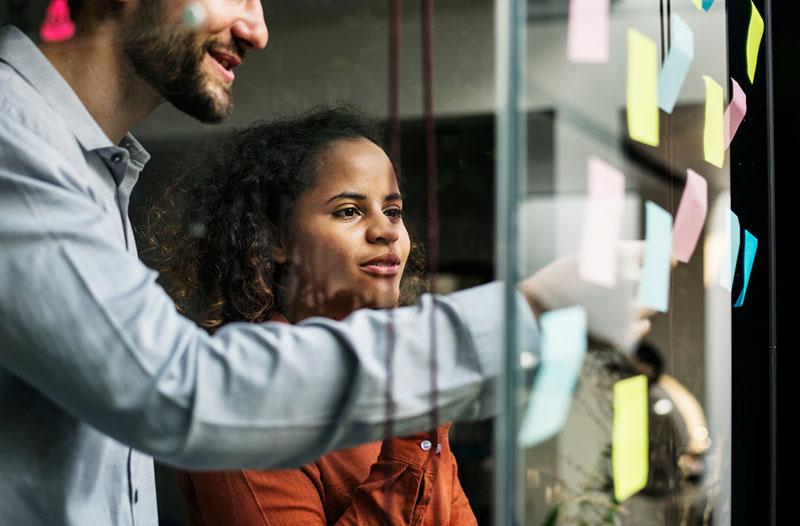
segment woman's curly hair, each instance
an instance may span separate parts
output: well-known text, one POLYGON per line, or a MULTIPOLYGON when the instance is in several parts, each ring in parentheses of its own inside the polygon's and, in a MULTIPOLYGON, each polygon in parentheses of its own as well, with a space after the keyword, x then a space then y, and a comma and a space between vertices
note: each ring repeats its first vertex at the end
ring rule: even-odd
MULTIPOLYGON (((176 302, 178 309, 211 331, 231 321, 259 322, 268 320, 273 312, 278 310, 276 294, 280 270, 271 257, 278 237, 286 227, 298 198, 315 184, 318 156, 332 143, 339 140, 365 138, 385 149, 378 126, 353 108, 341 107, 317 109, 303 116, 270 122, 258 121, 246 127, 235 129, 205 145, 194 160, 199 172, 176 178, 149 212, 145 233, 147 248, 142 251, 143 260, 161 272, 161 283, 176 302)), ((412 252, 401 287, 401 304, 413 303, 424 288, 424 282, 419 276, 422 255, 417 243, 412 243, 412 252)))

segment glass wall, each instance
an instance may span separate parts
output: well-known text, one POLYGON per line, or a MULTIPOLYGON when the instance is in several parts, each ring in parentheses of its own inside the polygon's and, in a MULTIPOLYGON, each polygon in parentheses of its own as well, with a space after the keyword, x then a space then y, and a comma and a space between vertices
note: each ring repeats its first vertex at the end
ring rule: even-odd
MULTIPOLYGON (((132 131, 152 155, 131 202, 131 214, 138 228, 147 222, 146 208, 177 175, 186 175, 184 158, 226 128, 303 112, 322 104, 351 103, 383 122, 402 184, 407 225, 425 247, 430 289, 444 294, 499 278, 508 282, 508 315, 514 310, 513 290, 517 281, 553 267, 554 262, 580 266, 571 305, 568 297, 538 319, 542 344, 537 354, 522 349, 514 315, 507 316, 503 374, 496 420, 454 424, 450 437, 461 483, 480 524, 728 524, 732 522, 732 338, 737 300, 747 306, 749 273, 763 263, 752 240, 768 233, 730 212, 748 198, 731 186, 731 152, 746 147, 735 138, 739 94, 752 95, 763 74, 763 51, 755 41, 756 80, 746 78, 747 64, 729 67, 729 57, 747 61, 752 12, 737 17, 750 25, 731 29, 723 0, 445 0, 412 2, 360 0, 271 0, 263 2, 270 38, 266 51, 251 53, 236 75, 233 116, 221 126, 202 125, 166 104, 132 131), (622 333, 627 313, 619 302, 620 288, 646 278, 649 292, 635 291, 641 308, 654 310, 651 329, 640 339, 622 333), (638 240, 646 277, 619 267, 626 240, 638 240)), ((158 469, 161 524, 185 524, 184 505, 171 468, 158 469)), ((47 2, 5 2, 3 16, 34 30, 47 2)))

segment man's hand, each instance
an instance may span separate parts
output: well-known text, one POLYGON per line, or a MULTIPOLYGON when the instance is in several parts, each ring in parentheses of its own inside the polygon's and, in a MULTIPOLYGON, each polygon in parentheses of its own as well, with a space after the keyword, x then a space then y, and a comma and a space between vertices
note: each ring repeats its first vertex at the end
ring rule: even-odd
POLYGON ((656 311, 635 303, 640 280, 645 246, 644 241, 623 241, 618 244, 618 278, 616 287, 611 289, 586 282, 579 277, 579 255, 575 254, 558 259, 519 284, 519 289, 531 306, 537 316, 546 311, 577 305, 586 308, 589 334, 620 349, 629 350, 650 330, 650 318, 656 311))

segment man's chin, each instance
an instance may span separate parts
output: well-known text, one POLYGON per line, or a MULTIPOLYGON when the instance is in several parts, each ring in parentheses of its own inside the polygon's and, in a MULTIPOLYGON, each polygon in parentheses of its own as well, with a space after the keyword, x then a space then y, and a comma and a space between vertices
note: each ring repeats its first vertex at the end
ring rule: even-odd
POLYGON ((199 121, 206 124, 217 124, 227 119, 232 112, 233 105, 229 98, 227 101, 220 101, 215 94, 206 93, 202 96, 193 98, 189 100, 184 99, 170 101, 177 109, 199 121))

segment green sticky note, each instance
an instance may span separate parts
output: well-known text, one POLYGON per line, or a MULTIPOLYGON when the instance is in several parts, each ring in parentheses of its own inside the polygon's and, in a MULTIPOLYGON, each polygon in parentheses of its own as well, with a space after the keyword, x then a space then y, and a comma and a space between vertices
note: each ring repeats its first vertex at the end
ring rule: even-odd
POLYGON ((759 50, 764 31, 764 21, 756 7, 751 0, 751 15, 747 38, 746 49, 747 66, 748 76, 751 82, 753 82, 756 68, 759 50))
POLYGON ((703 78, 705 82, 706 90, 704 137, 703 141, 704 151, 704 157, 706 161, 720 168, 723 166, 725 149, 724 140, 724 110, 723 91, 721 86, 714 80, 710 77, 704 75, 703 78))
POLYGON ((628 29, 627 98, 627 121, 628 131, 631 139, 651 146, 659 146, 658 76, 659 64, 657 49, 654 41, 635 29, 628 29))
POLYGON ((649 470, 648 459, 648 388, 647 377, 641 375, 616 382, 613 387, 614 407, 612 437, 612 468, 615 500, 621 502, 643 489, 647 483, 649 470))

